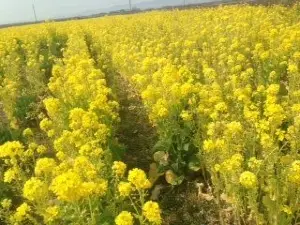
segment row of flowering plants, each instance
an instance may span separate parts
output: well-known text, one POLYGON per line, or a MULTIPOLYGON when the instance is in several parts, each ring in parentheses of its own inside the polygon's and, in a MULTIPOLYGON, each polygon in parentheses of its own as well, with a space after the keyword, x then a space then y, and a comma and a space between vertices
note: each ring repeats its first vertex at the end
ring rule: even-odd
MULTIPOLYGON (((19 127, 13 127, 22 133, 18 138, 14 137, 0 145, 0 169, 1 181, 8 191, 4 194, 0 193, 1 202, 0 207, 0 221, 9 224, 115 224, 119 225, 144 224, 162 224, 160 206, 155 202, 147 201, 147 190, 152 186, 144 171, 136 168, 126 172, 126 164, 120 161, 114 161, 115 155, 113 151, 115 143, 114 133, 116 125, 119 121, 118 112, 118 103, 111 98, 111 90, 107 87, 105 77, 102 71, 96 68, 94 61, 91 57, 82 30, 74 24, 70 30, 74 29, 76 33, 64 34, 66 45, 65 49, 60 49, 62 53, 53 58, 49 82, 45 76, 46 84, 42 88, 45 93, 40 112, 38 116, 39 126, 29 123, 27 128, 19 127)), ((40 66, 41 62, 37 61, 36 71, 32 71, 31 76, 36 76, 42 72, 46 72, 40 66)), ((6 107, 3 113, 7 118, 15 106, 11 104, 11 108, 6 107)), ((31 47, 38 49, 39 42, 31 43, 31 47)), ((18 84, 23 85, 21 78, 15 77, 18 84)), ((15 76, 20 76, 21 70, 15 72, 15 76)), ((24 68, 31 68, 30 61, 24 68)), ((16 99, 20 91, 16 87, 16 99)), ((10 99, 4 99, 9 103, 15 103, 10 99)), ((37 91, 37 86, 32 85, 31 88, 37 91)), ((3 84, 3 88, 9 88, 8 85, 3 84)), ((10 128, 13 123, 6 125, 10 128)), ((47 40, 47 36, 42 38, 47 40)))
POLYGON ((225 216, 229 211, 235 224, 296 224, 299 220, 299 101, 299 61, 300 57, 299 34, 299 6, 288 7, 276 6, 269 7, 257 6, 239 6, 164 12, 154 12, 138 15, 103 19, 101 23, 91 21, 90 31, 97 35, 99 42, 111 55, 113 67, 133 84, 138 91, 149 114, 149 119, 157 130, 160 139, 154 149, 154 158, 161 172, 165 172, 167 181, 172 184, 180 184, 190 169, 198 171, 201 167, 209 172, 213 190, 213 198, 220 208, 220 223, 225 224, 225 216))

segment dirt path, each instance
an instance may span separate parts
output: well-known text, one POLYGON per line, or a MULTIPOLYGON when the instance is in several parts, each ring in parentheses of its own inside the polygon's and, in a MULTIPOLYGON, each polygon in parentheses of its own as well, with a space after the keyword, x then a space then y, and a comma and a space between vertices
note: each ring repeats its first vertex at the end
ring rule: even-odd
POLYGON ((113 83, 113 88, 117 98, 120 105, 120 109, 119 113, 121 120, 117 133, 118 141, 125 146, 126 150, 124 157, 124 161, 128 164, 129 168, 137 167, 143 169, 148 172, 149 166, 152 161, 152 154, 151 150, 156 142, 156 131, 151 125, 149 121, 147 113, 142 103, 140 96, 136 92, 127 79, 120 75, 115 75, 113 83))

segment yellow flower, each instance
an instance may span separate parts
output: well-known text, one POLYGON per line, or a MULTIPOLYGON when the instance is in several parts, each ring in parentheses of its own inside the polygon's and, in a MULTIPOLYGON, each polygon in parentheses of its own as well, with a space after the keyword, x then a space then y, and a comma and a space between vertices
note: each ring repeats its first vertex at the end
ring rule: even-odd
POLYGON ((13 202, 9 199, 3 199, 1 202, 1 206, 5 209, 9 209, 11 207, 12 203, 13 202))
POLYGON ((289 206, 285 205, 281 207, 281 211, 284 212, 289 215, 293 215, 291 214, 293 213, 291 208, 289 206))
POLYGON ((74 202, 78 200, 82 197, 81 193, 82 181, 79 175, 78 174, 71 171, 61 174, 54 178, 51 184, 50 189, 52 191, 58 196, 58 199, 63 200, 69 202, 74 202))
POLYGON ((262 160, 259 160, 254 157, 251 157, 248 161, 248 166, 250 169, 257 170, 260 168, 263 162, 262 160))
POLYGON ((60 104, 59 99, 55 98, 51 98, 53 97, 49 98, 48 98, 43 101, 45 105, 45 107, 48 113, 51 118, 55 118, 56 115, 60 108, 60 104))
POLYGON ((222 171, 220 172, 228 172, 230 173, 235 171, 240 168, 241 168, 242 163, 243 161, 243 157, 242 155, 237 153, 237 154, 232 155, 230 159, 225 160, 222 164, 222 171))
POLYGON ((97 158, 102 156, 104 154, 104 150, 101 148, 97 147, 93 147, 89 144, 85 144, 81 146, 79 150, 79 154, 83 156, 97 157, 97 158))
POLYGON ((99 196, 104 196, 107 190, 108 185, 107 181, 103 180, 99 180, 96 184, 96 182, 83 182, 81 186, 81 193, 80 193, 82 197, 86 197, 91 195, 96 194, 99 196))
POLYGON ((294 74, 298 72, 298 66, 296 64, 292 63, 288 65, 288 72, 292 74, 294 74))
POLYGON ((55 131, 56 130, 52 129, 48 131, 47 134, 47 135, 49 138, 54 137, 55 133, 55 131))
POLYGON ((204 68, 203 71, 204 76, 208 79, 211 80, 215 79, 215 78, 217 75, 216 71, 212 68, 204 68))
POLYGON ((151 184, 149 180, 148 180, 144 171, 140 169, 135 168, 135 169, 129 171, 128 180, 130 182, 138 189, 147 189, 151 187, 151 184))
POLYGON ((23 132, 23 136, 25 137, 29 137, 33 136, 33 133, 31 129, 29 128, 25 129, 23 132))
POLYGON ((293 162, 289 170, 288 177, 290 182, 294 183, 298 185, 300 185, 300 160, 297 160, 293 162))
POLYGON ((275 80, 277 77, 276 71, 272 71, 269 75, 269 79, 271 80, 275 80))
POLYGON ((133 225, 134 223, 133 217, 131 213, 127 211, 122 211, 115 219, 115 221, 116 225, 133 225))
POLYGON ((47 149, 44 145, 39 145, 36 150, 39 154, 43 154, 46 153, 47 149))
POLYGON ((226 128, 225 135, 229 137, 235 137, 237 134, 242 132, 243 128, 240 122, 234 121, 231 122, 226 125, 226 128))
POLYGON ((249 171, 247 171, 243 172, 240 176, 240 179, 239 180, 242 186, 246 187, 244 188, 252 189, 256 188, 257 184, 257 178, 255 174, 249 171))
POLYGON ((225 102, 221 102, 215 105, 215 110, 219 112, 227 112, 227 106, 225 102))
POLYGON ((96 113, 92 112, 88 112, 84 114, 82 118, 82 127, 88 129, 97 129, 98 127, 98 118, 96 113))
POLYGON ((65 153, 61 151, 59 151, 56 153, 56 157, 60 160, 62 161, 66 159, 67 157, 65 153))
POLYGON ((283 130, 277 129, 275 134, 277 135, 279 141, 283 141, 285 136, 285 131, 283 130))
POLYGON ((214 167, 215 172, 219 172, 221 168, 221 165, 219 164, 215 164, 214 167))
POLYGON ((120 177, 123 177, 126 171, 127 165, 124 163, 120 161, 116 161, 114 162, 113 163, 112 169, 114 173, 114 174, 120 177))
POLYGON ((151 201, 147 201, 143 206, 143 214, 148 221, 153 223, 156 224, 161 224, 162 222, 161 215, 161 211, 159 206, 158 203, 151 201))
POLYGON ((70 123, 69 127, 74 130, 79 129, 82 125, 82 119, 86 112, 83 109, 79 108, 75 108, 71 110, 69 116, 70 123))
POLYGON ((286 117, 284 113, 284 110, 281 105, 277 104, 267 104, 267 107, 266 105, 264 115, 267 116, 270 123, 271 124, 275 127, 281 125, 283 121, 286 117))
POLYGON ((38 144, 34 142, 31 142, 28 147, 29 149, 36 150, 38 146, 38 144))
POLYGON ((85 178, 91 179, 95 178, 97 176, 97 172, 95 166, 89 161, 87 157, 83 156, 78 156, 80 157, 76 157, 74 161, 74 171, 82 176, 87 177, 85 178))
POLYGON ((185 111, 182 111, 180 115, 183 120, 186 121, 191 121, 192 120, 192 116, 189 112, 185 111))
POLYGON ((207 153, 209 153, 213 151, 215 147, 215 145, 213 141, 214 140, 209 139, 208 140, 204 140, 203 145, 203 150, 207 153))
POLYGON ((192 84, 188 83, 185 83, 180 87, 181 95, 184 97, 188 96, 192 91, 193 93, 193 88, 192 84))
POLYGON ((56 163, 54 159, 48 158, 40 158, 36 163, 35 169, 35 173, 37 176, 46 175, 52 174, 55 167, 56 167, 56 163))
POLYGON ((159 108, 158 109, 157 113, 158 117, 160 117, 162 118, 168 115, 168 109, 162 106, 159 108))
POLYGON ((58 206, 49 206, 51 207, 47 207, 44 214, 43 215, 45 224, 46 223, 50 223, 54 221, 57 217, 59 213, 59 209, 58 206))
POLYGON ((120 194, 120 196, 126 197, 129 196, 132 191, 132 187, 130 183, 126 182, 120 182, 118 186, 118 190, 120 194))
POLYGON ((0 146, 0 158, 10 157, 12 158, 23 153, 24 149, 24 147, 21 143, 17 141, 12 141, 14 142, 7 142, 4 144, 0 146))
POLYGON ((34 177, 31 178, 25 182, 23 189, 23 196, 28 199, 32 201, 36 201, 39 200, 41 201, 46 197, 47 193, 47 185, 42 181, 34 177))
POLYGON ((108 181, 103 179, 98 179, 100 180, 97 180, 96 186, 96 190, 94 190, 95 194, 99 195, 97 196, 102 196, 106 194, 108 187, 108 181))
POLYGON ((41 130, 45 131, 43 132, 48 132, 52 127, 53 126, 53 122, 47 118, 43 119, 40 123, 40 126, 41 130))
POLYGON ((161 119, 167 117, 169 115, 168 104, 166 100, 162 98, 161 98, 160 99, 159 98, 155 104, 154 106, 153 104, 152 111, 152 115, 153 113, 152 117, 154 118, 161 119))
POLYGON ((19 172, 17 168, 11 168, 7 170, 4 174, 4 182, 9 183, 10 183, 15 180, 16 180, 19 173, 19 172))
POLYGON ((31 210, 30 206, 26 203, 24 203, 20 205, 16 210, 15 214, 13 216, 14 220, 18 222, 20 222, 24 220, 28 215, 31 210))

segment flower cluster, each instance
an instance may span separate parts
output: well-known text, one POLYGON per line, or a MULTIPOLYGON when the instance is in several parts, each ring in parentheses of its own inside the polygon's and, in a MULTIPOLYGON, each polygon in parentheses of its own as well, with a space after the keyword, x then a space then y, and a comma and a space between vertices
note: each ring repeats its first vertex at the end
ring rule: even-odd
POLYGON ((239 180, 240 180, 240 182, 244 187, 249 188, 255 188, 257 184, 257 179, 256 175, 251 172, 247 171, 246 171, 242 173, 239 180))

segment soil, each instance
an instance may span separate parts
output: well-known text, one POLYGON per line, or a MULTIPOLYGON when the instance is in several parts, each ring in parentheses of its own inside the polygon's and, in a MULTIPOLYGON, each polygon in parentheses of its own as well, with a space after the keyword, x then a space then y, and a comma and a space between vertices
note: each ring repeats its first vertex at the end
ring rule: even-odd
POLYGON ((127 164, 129 168, 137 167, 147 171, 149 170, 149 166, 152 161, 152 149, 157 139, 156 131, 154 127, 150 124, 146 110, 143 106, 141 99, 127 79, 122 76, 118 74, 114 79, 114 85, 113 89, 115 93, 120 106, 119 113, 121 121, 120 121, 118 130, 117 131, 117 137, 119 142, 125 146, 126 152, 123 159, 127 164))

